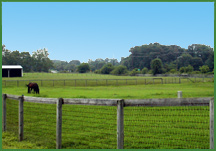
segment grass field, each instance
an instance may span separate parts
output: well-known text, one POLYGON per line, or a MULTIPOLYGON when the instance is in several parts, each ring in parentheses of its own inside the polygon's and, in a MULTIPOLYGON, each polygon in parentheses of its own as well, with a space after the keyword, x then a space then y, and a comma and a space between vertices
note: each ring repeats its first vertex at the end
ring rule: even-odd
POLYGON ((72 87, 105 86, 115 86, 132 85, 136 85, 161 84, 165 84, 190 83, 207 82, 211 82, 214 80, 211 78, 193 78, 171 77, 150 77, 128 76, 116 76, 112 75, 90 74, 80 74, 58 73, 54 74, 50 73, 24 73, 24 77, 12 78, 3 78, 2 81, 2 86, 3 88, 10 87, 23 87, 30 82, 36 82, 41 87, 61 87, 68 86, 72 87))
MULTIPOLYGON (((209 145, 209 107, 125 107, 125 117, 124 121, 125 125, 125 149, 166 149, 185 148, 189 149, 200 148, 204 148, 208 149, 209 145)), ((40 87, 40 94, 27 94, 27 87, 6 87, 2 89, 2 93, 30 96, 57 98, 61 97, 66 98, 109 98, 132 99, 163 98, 177 98, 177 91, 182 91, 185 98, 194 97, 210 97, 214 96, 214 82, 207 82, 205 83, 162 84, 148 85, 109 86, 87 87, 72 87, 68 86, 60 87, 40 87)), ((62 143, 62 148, 69 149, 91 149, 96 148, 101 149, 105 148, 116 149, 116 107, 100 106, 64 105, 63 105, 62 143)), ((56 106, 51 104, 28 103, 24 102, 24 142, 18 142, 18 101, 9 100, 7 103, 7 116, 8 132, 3 133, 3 148, 16 149, 20 149, 55 148, 55 144, 56 106)), ((46 78, 41 73, 40 79, 46 78)), ((61 75, 59 78, 64 79, 61 75)))
POLYGON ((27 91, 27 87, 12 87, 4 88, 2 89, 2 93, 14 94, 15 95, 34 96, 41 97, 58 98, 62 97, 63 98, 109 98, 132 99, 136 99, 159 98, 176 98, 177 96, 177 91, 182 91, 183 93, 183 97, 187 98, 194 97, 212 97, 214 94, 214 87, 213 83, 192 83, 188 84, 169 84, 161 85, 163 84, 153 85, 147 85, 125 86, 111 86, 105 87, 107 86, 91 87, 40 87, 40 94, 38 95, 31 93, 33 94, 28 94, 27 91))

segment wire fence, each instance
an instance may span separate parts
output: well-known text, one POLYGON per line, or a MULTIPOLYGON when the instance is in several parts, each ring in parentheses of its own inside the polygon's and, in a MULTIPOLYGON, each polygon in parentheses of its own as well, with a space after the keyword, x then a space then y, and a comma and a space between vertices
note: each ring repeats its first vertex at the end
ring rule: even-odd
POLYGON ((129 107, 125 108, 125 112, 124 116, 125 120, 125 148, 140 149, 193 149, 197 148, 202 149, 209 149, 209 106, 204 106, 192 107, 184 106, 182 107, 129 107))
POLYGON ((139 85, 158 84, 173 84, 188 83, 207 82, 212 82, 215 80, 212 78, 182 78, 170 77, 168 78, 148 78, 128 79, 67 79, 39 80, 2 80, 2 86, 3 88, 8 87, 15 87, 13 86, 22 87, 26 87, 26 83, 27 84, 31 82, 37 83, 40 87, 49 87, 68 86, 76 87, 83 86, 111 86, 130 85, 139 85))
MULTIPOLYGON (((57 73, 41 72, 26 72, 22 74, 25 76, 36 76, 34 75, 41 76, 39 75, 48 76, 46 75, 51 76, 49 75, 56 76, 77 76, 90 77, 95 76, 102 77, 117 76, 119 75, 105 74, 96 74, 91 72, 89 73, 77 73, 73 72, 69 73, 57 73)), ((162 77, 179 77, 186 76, 191 78, 195 77, 200 78, 214 78, 214 74, 157 74, 153 76, 162 77)), ((137 74, 134 76, 140 76, 151 77, 154 75, 150 74, 137 74)), ((120 75, 123 76, 129 76, 127 75, 120 75)))
POLYGON ((14 133, 26 140, 33 142, 39 146, 44 146, 49 149, 59 148, 70 149, 114 149, 119 148, 120 141, 124 142, 122 148, 129 149, 205 149, 214 148, 213 143, 214 127, 214 106, 212 98, 193 98, 167 99, 133 100, 121 100, 123 103, 120 111, 118 99, 62 99, 62 112, 60 112, 57 101, 60 99, 46 98, 24 97, 3 94, 3 107, 6 102, 6 110, 3 108, 3 131, 9 131, 14 133), (20 115, 20 103, 23 97, 24 101, 23 106, 23 117, 20 115), (22 136, 20 132, 22 126, 24 130, 22 136), (20 118, 24 119, 24 123, 20 123, 20 118), (5 112, 7 117, 4 118, 5 112), (60 114, 61 120, 58 119, 60 114))
POLYGON ((116 147, 116 107, 96 106, 69 105, 63 107, 62 122, 62 148, 71 149, 71 148, 76 149, 107 149, 105 148, 115 149, 116 147))
POLYGON ((7 107, 6 110, 7 110, 6 115, 7 122, 6 125, 8 125, 7 128, 7 130, 16 134, 17 136, 18 134, 18 104, 19 102, 15 100, 9 99, 8 99, 6 107, 7 107))
POLYGON ((56 137, 55 138, 56 130, 56 106, 52 104, 47 104, 35 103, 28 102, 24 103, 24 129, 24 139, 27 140, 31 140, 32 142, 36 142, 36 145, 41 146, 45 146, 48 148, 55 148, 56 143, 55 145, 56 137))

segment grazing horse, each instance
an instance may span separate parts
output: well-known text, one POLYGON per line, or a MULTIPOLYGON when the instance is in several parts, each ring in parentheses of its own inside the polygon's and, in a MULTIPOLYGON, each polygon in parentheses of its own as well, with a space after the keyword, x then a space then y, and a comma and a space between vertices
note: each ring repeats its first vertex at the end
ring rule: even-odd
POLYGON ((36 92, 36 94, 39 94, 39 87, 37 83, 28 83, 30 84, 26 85, 28 88, 28 93, 32 93, 31 92, 33 88, 34 92, 36 92))

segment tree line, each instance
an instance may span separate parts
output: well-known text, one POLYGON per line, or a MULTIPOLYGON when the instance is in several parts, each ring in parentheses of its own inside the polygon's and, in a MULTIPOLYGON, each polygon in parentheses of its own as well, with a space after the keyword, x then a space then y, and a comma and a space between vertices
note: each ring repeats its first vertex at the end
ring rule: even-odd
POLYGON ((48 55, 49 56, 48 50, 44 48, 36 51, 32 53, 32 55, 31 56, 29 52, 20 52, 16 50, 17 51, 11 51, 7 49, 5 49, 5 45, 2 45, 2 65, 20 65, 23 67, 23 71, 26 72, 48 72, 50 68, 54 67, 53 66, 53 62, 49 59, 48 55))
POLYGON ((122 58, 120 62, 116 59, 108 59, 110 58, 103 59, 99 58, 94 60, 89 59, 87 63, 82 63, 78 60, 71 60, 70 62, 64 61, 54 60, 50 60, 48 56, 49 55, 47 49, 38 50, 31 55, 27 52, 12 51, 5 49, 5 45, 2 45, 2 64, 13 65, 18 64, 23 66, 24 72, 47 72, 51 69, 60 72, 78 72, 82 73, 87 72, 91 72, 103 74, 128 75, 145 74, 149 74, 180 73, 213 73, 214 69, 214 50, 209 46, 204 45, 200 44, 192 44, 186 49, 176 45, 162 45, 158 43, 151 43, 147 45, 137 46, 130 48, 129 52, 131 53, 128 57, 122 58))
MULTIPOLYGON (((129 57, 122 59, 121 64, 126 66, 129 70, 133 70, 135 68, 142 69, 144 68, 151 69, 151 61, 157 58, 161 60, 163 66, 162 67, 162 73, 170 72, 176 72, 180 70, 188 68, 188 66, 193 68, 193 71, 200 71, 200 67, 204 65, 209 67, 209 71, 213 71, 214 67, 214 53, 213 49, 209 46, 198 44, 193 44, 189 46, 188 45, 188 49, 181 48, 180 46, 174 45, 167 46, 165 45, 161 45, 158 43, 153 43, 155 44, 150 43, 149 45, 145 45, 133 47, 128 51, 132 53, 128 56, 129 57)), ((187 70, 183 71, 187 73, 187 70)))

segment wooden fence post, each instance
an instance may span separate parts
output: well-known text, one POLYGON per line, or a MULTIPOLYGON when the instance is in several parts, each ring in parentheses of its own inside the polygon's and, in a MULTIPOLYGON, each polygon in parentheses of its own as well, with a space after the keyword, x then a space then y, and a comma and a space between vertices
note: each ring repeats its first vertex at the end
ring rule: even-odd
POLYGON ((123 149, 124 147, 124 109, 123 111, 124 104, 124 100, 118 100, 117 103, 117 149, 123 149))
POLYGON ((3 124, 2 122, 3 126, 3 131, 6 131, 6 103, 7 95, 5 94, 3 94, 3 112, 2 110, 3 118, 3 122, 2 120, 3 124))
POLYGON ((210 113, 210 149, 214 149, 214 99, 215 98, 211 99, 209 103, 210 113))
POLYGON ((57 106, 56 110, 57 108, 56 115, 56 149, 61 149, 61 144, 62 140, 61 142, 62 134, 62 109, 63 99, 61 98, 59 98, 57 102, 57 106))
POLYGON ((23 131, 24 133, 24 119, 23 116, 24 118, 23 113, 24 111, 23 110, 24 96, 22 95, 19 99, 19 141, 22 141, 24 136, 23 131))
POLYGON ((178 96, 177 94, 178 98, 182 98, 182 91, 178 91, 178 96))
POLYGON ((76 86, 76 79, 75 81, 75 88, 76 86))

